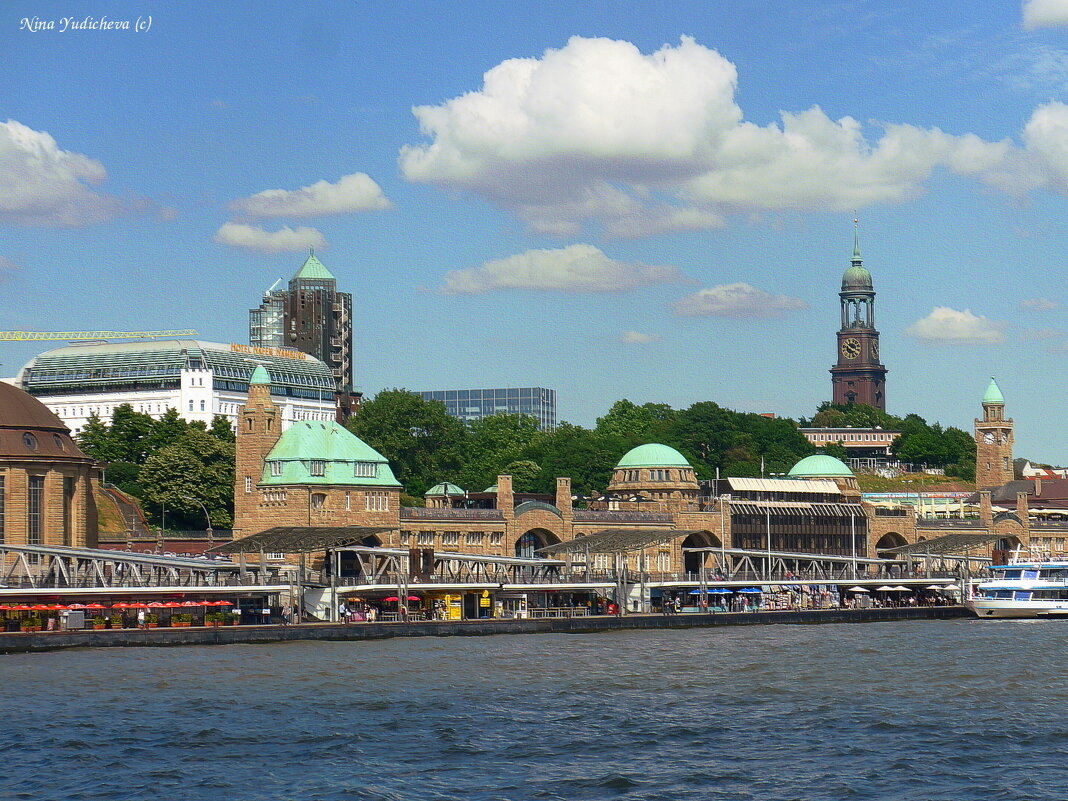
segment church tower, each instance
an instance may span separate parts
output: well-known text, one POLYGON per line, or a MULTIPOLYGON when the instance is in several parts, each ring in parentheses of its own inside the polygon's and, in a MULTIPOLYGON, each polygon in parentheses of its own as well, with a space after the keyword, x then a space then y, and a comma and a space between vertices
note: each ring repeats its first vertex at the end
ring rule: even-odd
POLYGON ((994 378, 992 378, 982 400, 983 418, 975 420, 974 426, 976 447, 976 483, 979 490, 1002 486, 1014 479, 1013 456, 1013 420, 1004 418, 1005 400, 994 378))
POLYGON ((281 417, 278 406, 273 402, 270 392, 270 375, 262 364, 256 367, 250 376, 247 402, 239 409, 235 439, 234 537, 246 536, 258 532, 245 530, 248 521, 254 518, 260 499, 259 488, 265 459, 281 435, 281 417))
POLYGON ((888 370, 880 363, 879 334, 875 327, 875 293, 870 272, 863 266, 859 245, 858 221, 854 219, 855 229, 854 250, 851 265, 844 273, 840 292, 841 316, 841 327, 837 334, 838 356, 836 365, 830 370, 832 377, 832 402, 836 404, 866 404, 885 411, 885 376, 888 370))

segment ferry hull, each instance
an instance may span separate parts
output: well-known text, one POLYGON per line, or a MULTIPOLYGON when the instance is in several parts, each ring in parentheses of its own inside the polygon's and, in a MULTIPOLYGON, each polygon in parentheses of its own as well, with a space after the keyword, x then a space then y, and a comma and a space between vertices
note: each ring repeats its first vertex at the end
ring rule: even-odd
POLYGON ((1051 601, 1047 602, 1019 601, 1004 599, 988 599, 976 598, 968 601, 967 606, 980 618, 1068 618, 1068 602, 1051 601))

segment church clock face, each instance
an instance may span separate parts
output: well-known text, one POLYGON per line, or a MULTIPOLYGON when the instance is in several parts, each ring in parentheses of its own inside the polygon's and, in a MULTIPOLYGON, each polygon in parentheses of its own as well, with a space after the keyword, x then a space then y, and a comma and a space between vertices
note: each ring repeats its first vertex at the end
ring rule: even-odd
POLYGON ((872 340, 870 343, 870 353, 873 361, 878 361, 879 357, 879 345, 877 340, 872 340))
POLYGON ((988 432, 984 434, 983 440, 987 444, 993 444, 995 441, 995 434, 992 432, 988 432))
POLYGON ((858 358, 861 352, 861 344, 859 339, 855 338, 849 338, 843 341, 841 350, 843 355, 848 359, 854 359, 858 358))

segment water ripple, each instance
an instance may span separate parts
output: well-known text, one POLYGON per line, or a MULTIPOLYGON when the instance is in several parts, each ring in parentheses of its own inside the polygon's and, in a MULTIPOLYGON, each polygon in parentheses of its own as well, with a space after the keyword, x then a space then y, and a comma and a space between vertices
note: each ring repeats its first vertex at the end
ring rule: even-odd
POLYGON ((156 799, 255 801, 522 801, 526 799, 663 801, 804 801, 1061 799, 1068 737, 1061 715, 1068 693, 1063 664, 1064 629, 1051 622, 914 621, 866 625, 770 626, 731 629, 264 645, 169 649, 88 650, 0 657, 5 737, 0 737, 0 798, 105 801, 156 799))

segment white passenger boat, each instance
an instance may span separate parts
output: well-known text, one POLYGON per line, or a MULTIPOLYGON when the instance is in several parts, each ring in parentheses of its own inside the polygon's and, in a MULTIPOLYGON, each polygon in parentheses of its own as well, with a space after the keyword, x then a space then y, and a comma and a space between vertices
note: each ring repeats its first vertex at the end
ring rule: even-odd
POLYGON ((977 616, 987 618, 1068 618, 1068 559, 1021 561, 989 567, 994 577, 977 585, 974 596, 966 602, 977 616))

